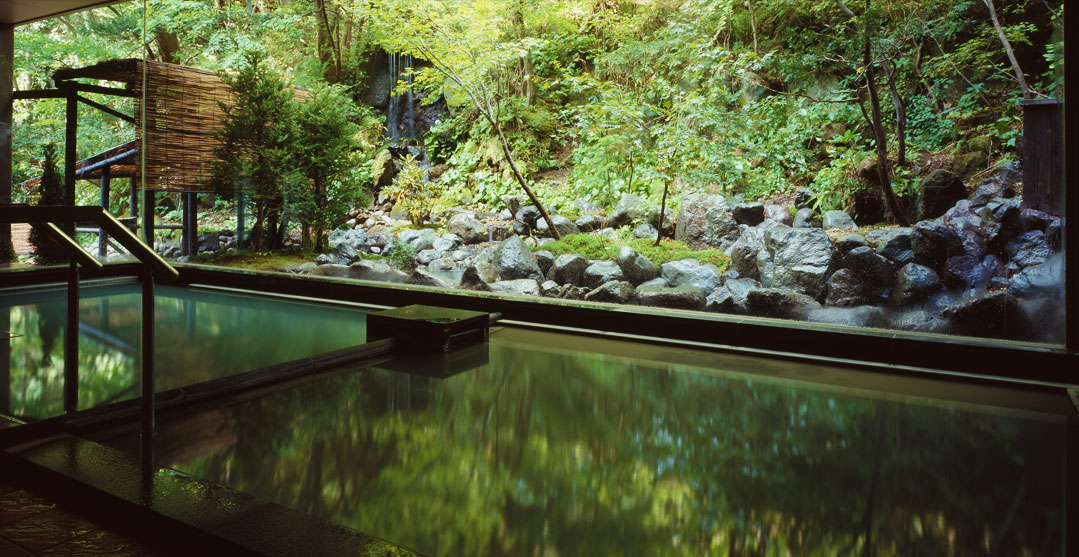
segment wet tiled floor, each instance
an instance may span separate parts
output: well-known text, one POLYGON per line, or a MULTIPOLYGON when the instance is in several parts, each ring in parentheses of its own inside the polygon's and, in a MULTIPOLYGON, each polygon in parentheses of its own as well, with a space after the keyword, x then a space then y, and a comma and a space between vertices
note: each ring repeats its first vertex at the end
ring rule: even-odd
POLYGON ((0 556, 32 555, 55 556, 79 555, 140 556, 165 555, 161 552, 152 550, 134 539, 100 527, 92 518, 69 511, 61 505, 9 483, 0 483, 0 556))

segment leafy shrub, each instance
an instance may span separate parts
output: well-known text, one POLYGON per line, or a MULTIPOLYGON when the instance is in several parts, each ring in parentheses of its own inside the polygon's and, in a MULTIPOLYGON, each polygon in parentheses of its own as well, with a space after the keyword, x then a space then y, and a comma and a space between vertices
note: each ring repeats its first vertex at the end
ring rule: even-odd
POLYGON ((414 247, 409 244, 402 242, 393 243, 387 253, 387 257, 390 265, 398 269, 405 270, 412 270, 415 266, 415 258, 417 253, 414 247))
POLYGON ((400 204, 408 215, 411 222, 416 225, 421 225, 424 219, 429 216, 438 199, 440 187, 438 183, 427 180, 426 170, 421 167, 413 155, 408 154, 404 159, 391 185, 384 189, 383 193, 394 199, 395 204, 400 204))

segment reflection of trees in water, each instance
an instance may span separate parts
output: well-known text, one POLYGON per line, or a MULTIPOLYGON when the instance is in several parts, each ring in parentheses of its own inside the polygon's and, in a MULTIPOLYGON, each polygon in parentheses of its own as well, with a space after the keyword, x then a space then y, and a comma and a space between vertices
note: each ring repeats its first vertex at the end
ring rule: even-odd
POLYGON ((42 344, 41 353, 41 366, 49 366, 52 361, 52 353, 60 334, 66 318, 65 308, 62 304, 54 303, 42 303, 37 305, 38 321, 38 335, 42 344))
POLYGON ((736 378, 699 375, 684 369, 659 370, 620 359, 535 352, 492 343, 489 366, 440 381, 370 370, 337 377, 226 409, 233 446, 178 467, 305 511, 328 516, 356 528, 432 554, 638 553, 643 554, 977 554, 1060 553, 1062 456, 1052 451, 1063 437, 1063 427, 959 410, 840 395, 736 378), (410 405, 402 405, 403 380, 414 397, 410 405))

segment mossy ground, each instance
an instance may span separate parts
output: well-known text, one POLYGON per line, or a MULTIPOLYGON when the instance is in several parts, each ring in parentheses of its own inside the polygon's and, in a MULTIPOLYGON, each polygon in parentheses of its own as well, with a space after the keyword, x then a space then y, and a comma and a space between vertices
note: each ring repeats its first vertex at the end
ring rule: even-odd
POLYGON ((288 268, 310 261, 314 261, 319 254, 310 250, 286 250, 275 252, 245 252, 229 255, 219 254, 201 254, 191 261, 195 263, 223 266, 242 269, 265 271, 282 271, 288 268))
POLYGON ((704 263, 713 263, 722 273, 727 267, 730 259, 719 249, 692 250, 684 242, 664 238, 657 247, 653 245, 653 240, 646 238, 626 240, 604 236, 587 234, 574 234, 565 236, 559 241, 547 243, 534 249, 535 251, 546 250, 557 256, 564 254, 577 254, 589 259, 616 261, 621 246, 628 245, 657 265, 673 261, 690 258, 696 259, 704 263))

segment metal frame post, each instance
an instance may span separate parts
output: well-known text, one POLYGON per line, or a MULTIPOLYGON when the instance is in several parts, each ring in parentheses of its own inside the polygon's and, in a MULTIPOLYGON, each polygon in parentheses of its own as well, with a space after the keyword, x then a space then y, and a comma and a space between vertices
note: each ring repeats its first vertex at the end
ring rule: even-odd
POLYGON ((78 263, 75 257, 72 257, 69 265, 67 299, 67 316, 65 332, 64 353, 64 406, 65 412, 69 413, 77 411, 78 401, 78 339, 79 317, 79 278, 78 263))
MULTIPOLYGON (((100 181, 101 205, 106 211, 109 211, 110 205, 110 186, 111 178, 109 165, 102 168, 102 173, 100 181)), ((107 253, 107 242, 108 236, 103 228, 99 228, 98 256, 102 258, 106 257, 107 253)))
POLYGON ((154 327, 155 309, 154 280, 152 268, 147 264, 143 277, 142 291, 141 358, 141 410, 142 414, 141 431, 141 450, 147 466, 152 460, 152 442, 155 426, 154 389, 154 327))

